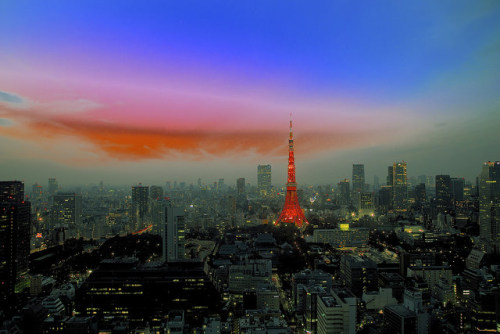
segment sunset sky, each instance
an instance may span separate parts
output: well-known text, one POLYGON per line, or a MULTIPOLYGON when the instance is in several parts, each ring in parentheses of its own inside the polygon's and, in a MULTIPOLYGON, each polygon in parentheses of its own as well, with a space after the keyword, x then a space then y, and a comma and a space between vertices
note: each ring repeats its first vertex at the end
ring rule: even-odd
POLYGON ((351 175, 352 163, 365 163, 367 183, 372 183, 374 173, 382 178, 392 161, 407 161, 409 176, 445 174, 472 179, 478 175, 483 161, 500 159, 500 1, 304 1, 282 0, 199 1, 5 0, 0 2, 0 180, 23 179, 28 186, 37 181, 45 186, 49 177, 56 177, 61 185, 96 182, 162 184, 168 180, 195 182, 199 176, 207 184, 224 177, 230 186, 240 176, 255 184, 257 164, 272 164, 274 185, 286 184, 288 116, 293 113, 298 183, 333 184, 351 175))

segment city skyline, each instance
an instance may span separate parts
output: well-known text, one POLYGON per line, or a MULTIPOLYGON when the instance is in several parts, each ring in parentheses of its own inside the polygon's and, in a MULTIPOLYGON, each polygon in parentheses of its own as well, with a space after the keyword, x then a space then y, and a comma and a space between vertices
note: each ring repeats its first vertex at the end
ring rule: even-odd
POLYGON ((365 165, 366 183, 372 183, 373 174, 383 178, 387 167, 395 161, 407 161, 409 176, 447 174, 473 181, 480 174, 482 162, 498 160, 496 151, 499 99, 498 37, 500 33, 500 5, 490 0, 472 4, 461 1, 449 6, 428 1, 409 4, 365 4, 363 10, 348 2, 306 4, 285 2, 219 3, 171 3, 151 2, 146 5, 123 1, 120 5, 88 1, 65 4, 60 3, 4 1, 1 6, 0 41, 4 48, 0 56, 0 169, 3 178, 44 184, 49 177, 56 177, 61 184, 109 182, 116 184, 153 184, 170 180, 185 180, 194 183, 199 176, 208 183, 224 178, 228 180, 244 177, 255 185, 257 164, 273 165, 273 184, 286 184, 287 140, 287 117, 292 111, 295 123, 297 176, 301 184, 333 184, 352 175, 352 163, 365 165))

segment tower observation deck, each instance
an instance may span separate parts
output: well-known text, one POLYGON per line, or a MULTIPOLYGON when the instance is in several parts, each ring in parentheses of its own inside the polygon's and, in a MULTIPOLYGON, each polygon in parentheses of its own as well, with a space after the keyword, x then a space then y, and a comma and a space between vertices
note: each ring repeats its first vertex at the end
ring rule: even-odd
POLYGON ((277 221, 276 220, 276 225, 283 223, 294 223, 297 227, 301 228, 305 224, 309 224, 305 217, 304 212, 301 208, 299 204, 297 192, 297 186, 295 173, 294 150, 294 145, 292 127, 292 120, 290 120, 289 149, 288 169, 287 190, 286 194, 285 203, 281 213, 277 221))

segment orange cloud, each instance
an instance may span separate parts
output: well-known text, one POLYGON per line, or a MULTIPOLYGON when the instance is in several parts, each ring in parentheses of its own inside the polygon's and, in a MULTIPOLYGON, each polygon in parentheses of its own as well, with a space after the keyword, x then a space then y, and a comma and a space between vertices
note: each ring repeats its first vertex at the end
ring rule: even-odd
MULTIPOLYGON (((20 138, 36 142, 43 141, 56 145, 58 141, 68 137, 78 138, 84 142, 92 144, 97 154, 120 160, 131 160, 173 158, 179 157, 197 160, 209 159, 213 157, 243 156, 254 153, 263 156, 274 156, 285 155, 287 151, 287 134, 282 131, 261 130, 250 128, 244 131, 216 130, 202 130, 164 129, 154 128, 143 125, 139 126, 107 122, 97 119, 87 120, 88 114, 84 112, 67 114, 53 113, 48 113, 43 110, 13 108, 4 103, 0 111, 0 116, 14 121, 17 126, 1 127, 3 136, 20 138)), ((317 132, 301 133, 298 137, 298 148, 302 154, 315 153, 327 150, 365 145, 375 138, 375 133, 364 131, 360 133, 333 128, 330 132, 317 132)))

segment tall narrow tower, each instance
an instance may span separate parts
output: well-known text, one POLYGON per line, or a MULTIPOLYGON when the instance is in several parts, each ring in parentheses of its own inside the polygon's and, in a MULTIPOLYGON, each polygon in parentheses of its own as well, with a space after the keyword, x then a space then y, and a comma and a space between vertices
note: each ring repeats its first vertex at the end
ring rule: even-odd
POLYGON ((292 128, 292 120, 290 120, 289 152, 288 167, 288 171, 287 190, 284 207, 276 223, 276 224, 283 223, 293 223, 300 228, 304 224, 308 224, 303 211, 300 206, 298 200, 297 190, 297 186, 295 174, 294 151, 293 135, 292 128))

